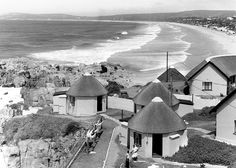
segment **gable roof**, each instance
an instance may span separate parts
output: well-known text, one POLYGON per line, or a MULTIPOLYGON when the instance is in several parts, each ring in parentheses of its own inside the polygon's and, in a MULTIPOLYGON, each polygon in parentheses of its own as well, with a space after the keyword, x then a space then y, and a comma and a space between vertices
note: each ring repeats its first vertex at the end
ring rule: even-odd
POLYGON ((169 82, 172 76, 172 80, 173 82, 182 81, 186 81, 186 78, 175 68, 169 68, 168 71, 167 70, 160 75, 157 79, 161 81, 162 82, 167 82, 167 74, 168 72, 168 80, 169 82))
POLYGON ((186 76, 187 80, 190 80, 192 78, 205 67, 209 64, 213 65, 216 69, 220 71, 226 78, 228 78, 233 75, 236 75, 236 68, 235 64, 236 60, 236 55, 220 55, 222 56, 217 56, 211 57, 203 61, 190 71, 186 76))
POLYGON ((67 96, 68 95, 76 97, 91 97, 105 95, 107 94, 107 91, 97 79, 90 75, 85 75, 80 78, 80 79, 75 82, 67 92, 67 96))
POLYGON ((161 134, 174 132, 186 129, 186 125, 182 118, 167 105, 162 101, 154 101, 156 100, 152 101, 133 117, 129 120, 128 125, 129 129, 135 130, 139 132, 144 133, 161 134))
MULTIPOLYGON (((167 105, 171 106, 171 100, 170 102, 171 94, 170 92, 160 81, 156 80, 154 81, 149 83, 135 96, 133 100, 135 104, 136 104, 140 105, 145 106, 149 103, 151 102, 154 97, 160 97, 167 105)), ((179 102, 177 98, 173 95, 172 96, 172 106, 179 104, 179 102)))
POLYGON ((58 87, 60 88, 56 88, 54 93, 53 96, 66 95, 67 91, 68 91, 69 87, 58 87))
POLYGON ((212 109, 211 109, 210 113, 214 112, 218 112, 216 111, 221 107, 230 99, 236 94, 236 89, 235 89, 231 92, 229 93, 231 94, 229 94, 223 99, 212 109))

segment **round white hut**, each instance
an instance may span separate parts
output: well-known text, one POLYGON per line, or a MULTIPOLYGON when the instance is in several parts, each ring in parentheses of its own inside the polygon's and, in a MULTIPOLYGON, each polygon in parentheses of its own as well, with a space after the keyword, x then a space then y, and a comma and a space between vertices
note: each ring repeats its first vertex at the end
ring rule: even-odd
POLYGON ((107 93, 107 91, 98 80, 89 74, 84 74, 79 80, 75 82, 67 92, 67 108, 67 113, 76 116, 88 116, 97 114, 97 112, 102 112, 106 111, 107 93))
POLYGON ((127 143, 128 148, 133 146, 134 143, 140 146, 139 153, 142 156, 146 157, 165 156, 171 156, 178 151, 180 146, 186 146, 188 141, 187 136, 186 125, 182 118, 167 105, 163 101, 160 97, 155 97, 153 100, 132 118, 128 121, 128 145, 127 143))

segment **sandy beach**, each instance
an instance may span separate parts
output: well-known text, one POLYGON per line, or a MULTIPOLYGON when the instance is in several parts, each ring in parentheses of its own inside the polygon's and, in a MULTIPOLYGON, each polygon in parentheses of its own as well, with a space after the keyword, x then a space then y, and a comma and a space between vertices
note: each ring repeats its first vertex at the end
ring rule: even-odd
MULTIPOLYGON (((163 22, 159 23, 157 22, 163 31, 166 27, 171 25, 176 28, 180 28, 181 32, 185 35, 180 39, 185 42, 190 44, 186 51, 184 51, 187 56, 185 60, 172 65, 185 75, 195 66, 205 59, 212 56, 219 55, 232 54, 236 54, 236 36, 232 36, 228 35, 223 32, 220 32, 203 27, 184 24, 174 23, 165 23, 163 22)), ((107 61, 113 62, 113 60, 117 61, 118 59, 128 57, 133 53, 137 54, 142 53, 146 54, 145 52, 149 47, 150 51, 156 47, 160 47, 161 32, 157 38, 150 42, 145 45, 138 50, 134 50, 127 52, 119 53, 111 56, 107 61)), ((132 71, 135 75, 134 79, 134 83, 139 84, 144 84, 155 79, 157 77, 166 69, 162 67, 154 70, 146 71, 132 71)), ((165 46, 164 50, 172 49, 172 44, 168 44, 170 45, 165 46)), ((169 53, 170 56, 177 53, 169 53)), ((159 53, 153 52, 154 55, 159 53)), ((163 52, 163 57, 166 54, 163 52)), ((123 63, 121 60, 121 65, 123 63)))
POLYGON ((53 64, 64 64, 79 65, 81 62, 89 65, 100 62, 106 62, 114 64, 119 64, 125 69, 133 74, 127 83, 144 84, 157 78, 166 68, 166 53, 169 52, 169 66, 173 66, 185 75, 189 71, 203 60, 211 56, 229 54, 236 54, 236 36, 230 36, 222 32, 219 32, 203 27, 176 23, 162 22, 128 21, 94 20, 92 21, 65 22, 61 21, 59 28, 55 21, 46 25, 42 22, 36 22, 41 26, 35 26, 34 22, 30 21, 16 21, 17 25, 22 29, 20 34, 12 33, 15 28, 12 24, 10 27, 8 21, 1 23, 6 26, 0 29, 0 34, 4 37, 2 41, 6 41, 8 45, 3 44, 2 58, 11 58, 26 57, 38 61, 44 61, 53 64), (55 36, 55 30, 56 26, 60 29, 60 33, 55 36), (27 33, 28 30, 32 31, 32 35, 27 33), (10 35, 4 36, 7 31, 10 35), (99 24, 100 29, 96 28, 99 24), (19 39, 15 41, 11 39, 19 39))
MULTIPOLYGON (((236 36, 228 35, 226 33, 213 30, 204 27, 191 25, 174 23, 170 23, 172 24, 184 28, 190 29, 198 35, 202 35, 198 37, 196 37, 202 41, 199 43, 192 38, 191 37, 191 36, 184 38, 184 40, 189 41, 193 44, 192 45, 187 52, 191 53, 191 56, 187 57, 188 58, 184 61, 184 65, 189 66, 186 68, 192 68, 205 59, 212 56, 219 55, 236 54, 236 47, 235 49, 236 43, 236 36), (198 50, 201 49, 201 51, 198 50)), ((184 70, 186 71, 184 74, 188 72, 188 70, 184 70)))

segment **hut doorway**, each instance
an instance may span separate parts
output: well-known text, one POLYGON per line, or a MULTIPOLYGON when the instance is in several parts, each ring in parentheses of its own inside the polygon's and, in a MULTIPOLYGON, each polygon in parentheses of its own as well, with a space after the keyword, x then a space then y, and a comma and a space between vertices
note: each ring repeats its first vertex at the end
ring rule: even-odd
POLYGON ((152 153, 153 155, 157 155, 162 156, 162 149, 163 143, 162 138, 162 134, 153 134, 153 138, 152 149, 153 152, 152 153))
POLYGON ((103 103, 102 104, 103 96, 98 96, 97 99, 97 111, 102 111, 102 107, 103 103))

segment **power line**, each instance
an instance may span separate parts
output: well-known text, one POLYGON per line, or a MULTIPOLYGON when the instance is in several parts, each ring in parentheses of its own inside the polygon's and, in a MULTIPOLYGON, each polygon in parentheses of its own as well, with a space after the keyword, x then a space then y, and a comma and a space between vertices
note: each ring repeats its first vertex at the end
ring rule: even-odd
MULTIPOLYGON (((229 87, 229 86, 221 83, 211 82, 214 84, 224 86, 229 87)), ((194 79, 192 80, 204 82, 208 82, 209 81, 205 81, 198 79, 194 79)))
MULTIPOLYGON (((192 86, 201 91, 215 98, 217 98, 217 96, 211 95, 211 94, 206 92, 199 88, 193 85, 192 86)), ((236 109, 236 107, 230 104, 226 104, 228 105, 235 109, 236 109)), ((222 100, 219 102, 220 103, 222 100)))

